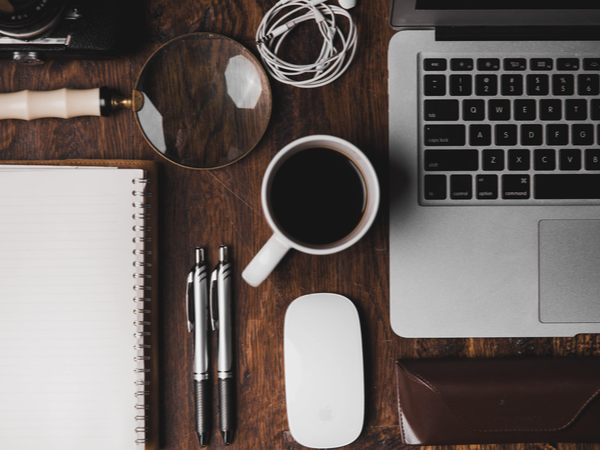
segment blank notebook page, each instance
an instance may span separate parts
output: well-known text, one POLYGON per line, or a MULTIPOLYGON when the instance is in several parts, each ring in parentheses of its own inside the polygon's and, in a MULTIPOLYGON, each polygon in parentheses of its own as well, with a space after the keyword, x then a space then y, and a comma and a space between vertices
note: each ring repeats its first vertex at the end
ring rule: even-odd
POLYGON ((137 434, 135 386, 134 315, 133 243, 134 203, 132 179, 144 177, 142 170, 94 168, 47 168, 0 171, 0 448, 8 450, 128 450, 144 447, 135 445, 137 434))

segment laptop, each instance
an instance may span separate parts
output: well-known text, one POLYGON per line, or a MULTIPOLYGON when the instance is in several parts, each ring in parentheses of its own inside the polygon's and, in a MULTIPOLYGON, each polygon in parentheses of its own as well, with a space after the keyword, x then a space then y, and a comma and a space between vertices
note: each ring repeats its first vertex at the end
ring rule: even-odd
POLYGON ((544 6, 557 2, 494 0, 392 0, 390 22, 397 31, 389 43, 390 287, 391 327, 401 337, 519 337, 568 336, 600 332, 600 43, 600 3, 568 0, 550 10, 544 6))

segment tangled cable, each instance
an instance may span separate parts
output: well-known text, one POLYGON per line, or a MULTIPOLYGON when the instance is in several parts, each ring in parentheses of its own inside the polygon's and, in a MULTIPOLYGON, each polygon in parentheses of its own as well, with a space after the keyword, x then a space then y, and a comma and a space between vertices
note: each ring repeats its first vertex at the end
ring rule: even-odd
POLYGON ((256 34, 256 39, 258 50, 269 73, 280 82, 302 88, 313 88, 323 86, 333 81, 343 74, 353 59, 356 51, 357 35, 356 25, 351 16, 347 11, 337 6, 324 4, 326 0, 280 0, 265 14, 256 34), (299 65, 288 63, 277 56, 282 42, 288 34, 296 25, 309 20, 315 20, 323 38, 323 43, 318 59, 312 63, 307 65, 299 65), (346 17, 349 22, 348 36, 344 34, 336 24, 336 15, 346 17), (341 43, 341 48, 337 50, 335 42, 336 35, 341 43), (312 73, 312 77, 305 76, 312 73))

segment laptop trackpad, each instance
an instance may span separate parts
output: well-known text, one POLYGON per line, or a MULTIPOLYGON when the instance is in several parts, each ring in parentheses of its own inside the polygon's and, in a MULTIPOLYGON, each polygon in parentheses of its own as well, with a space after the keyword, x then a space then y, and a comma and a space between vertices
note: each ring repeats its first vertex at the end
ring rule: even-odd
POLYGON ((540 322, 600 322, 600 220, 542 220, 539 224, 540 306, 540 322))

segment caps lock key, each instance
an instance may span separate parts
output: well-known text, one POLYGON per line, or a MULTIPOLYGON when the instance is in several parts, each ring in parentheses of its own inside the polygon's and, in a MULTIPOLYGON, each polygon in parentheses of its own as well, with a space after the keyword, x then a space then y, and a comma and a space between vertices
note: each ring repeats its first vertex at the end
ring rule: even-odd
POLYGON ((425 125, 424 130, 424 144, 428 146, 461 146, 465 145, 465 125, 425 125))

